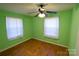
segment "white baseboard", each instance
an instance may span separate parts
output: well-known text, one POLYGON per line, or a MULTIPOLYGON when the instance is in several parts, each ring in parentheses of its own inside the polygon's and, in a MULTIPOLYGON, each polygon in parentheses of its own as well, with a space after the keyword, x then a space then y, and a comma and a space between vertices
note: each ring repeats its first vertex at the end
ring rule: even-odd
POLYGON ((33 38, 44 42, 45 42, 53 44, 60 46, 67 48, 69 48, 67 46, 60 44, 56 43, 52 42, 54 43, 50 42, 46 41, 47 40, 42 40, 38 38, 33 38))
POLYGON ((19 42, 16 44, 10 46, 2 50, 0 50, 0 52, 2 52, 13 47, 26 41, 32 38, 29 38, 24 40, 20 42, 19 42))

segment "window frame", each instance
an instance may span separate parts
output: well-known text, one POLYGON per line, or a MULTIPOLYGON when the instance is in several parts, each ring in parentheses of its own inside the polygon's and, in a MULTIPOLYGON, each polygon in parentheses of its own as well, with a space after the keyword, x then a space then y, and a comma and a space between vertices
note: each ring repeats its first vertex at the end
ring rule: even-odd
MULTIPOLYGON (((23 37, 23 32, 24 34, 23 30, 24 32, 23 27, 23 22, 22 18, 9 16, 6 16, 6 31, 7 39, 12 40, 18 39, 23 37), (16 18, 22 20, 22 35, 18 35, 18 33, 16 37, 10 38, 8 36, 7 25, 7 17, 14 18, 16 18)), ((17 26, 16 25, 16 27, 17 27, 17 26)), ((16 31, 17 31, 17 30, 16 29, 16 31)))
POLYGON ((43 33, 45 37, 53 39, 59 39, 60 27, 60 17, 58 16, 54 16, 52 17, 48 17, 44 19, 44 26, 43 33), (59 18, 58 22, 59 22, 58 34, 58 37, 50 35, 52 36, 49 35, 46 35, 45 32, 45 20, 49 18, 50 19, 54 17, 58 17, 59 18))

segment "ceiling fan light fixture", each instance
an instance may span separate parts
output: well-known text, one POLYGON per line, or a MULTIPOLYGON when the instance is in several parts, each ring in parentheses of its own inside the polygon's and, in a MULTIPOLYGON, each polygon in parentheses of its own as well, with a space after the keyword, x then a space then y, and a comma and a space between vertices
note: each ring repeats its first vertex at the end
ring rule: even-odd
POLYGON ((39 12, 38 17, 43 18, 45 17, 45 14, 44 13, 40 13, 39 12))

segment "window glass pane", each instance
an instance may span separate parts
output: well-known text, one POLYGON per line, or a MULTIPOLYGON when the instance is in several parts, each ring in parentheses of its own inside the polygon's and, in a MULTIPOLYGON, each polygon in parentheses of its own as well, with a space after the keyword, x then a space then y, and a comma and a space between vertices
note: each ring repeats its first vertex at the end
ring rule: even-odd
POLYGON ((58 17, 55 17, 51 18, 47 18, 45 19, 44 28, 44 32, 46 36, 55 37, 53 38, 58 38, 59 30, 59 18, 58 17))
POLYGON ((6 22, 7 34, 8 39, 15 38, 18 36, 23 35, 23 29, 22 20, 18 18, 6 17, 6 22))
POLYGON ((23 28, 22 30, 23 26, 22 21, 21 19, 17 19, 17 35, 19 36, 23 36, 23 28))

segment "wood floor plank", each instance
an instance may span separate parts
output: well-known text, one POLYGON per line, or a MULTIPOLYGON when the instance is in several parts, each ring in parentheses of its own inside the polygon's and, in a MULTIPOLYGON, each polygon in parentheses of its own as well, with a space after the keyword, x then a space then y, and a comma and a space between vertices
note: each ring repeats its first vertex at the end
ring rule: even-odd
POLYGON ((57 45, 51 44, 44 42, 34 39, 30 39, 32 40, 29 40, 16 46, 5 51, 0 53, 0 56, 68 56, 69 54, 68 49, 64 47, 59 46, 57 45))

